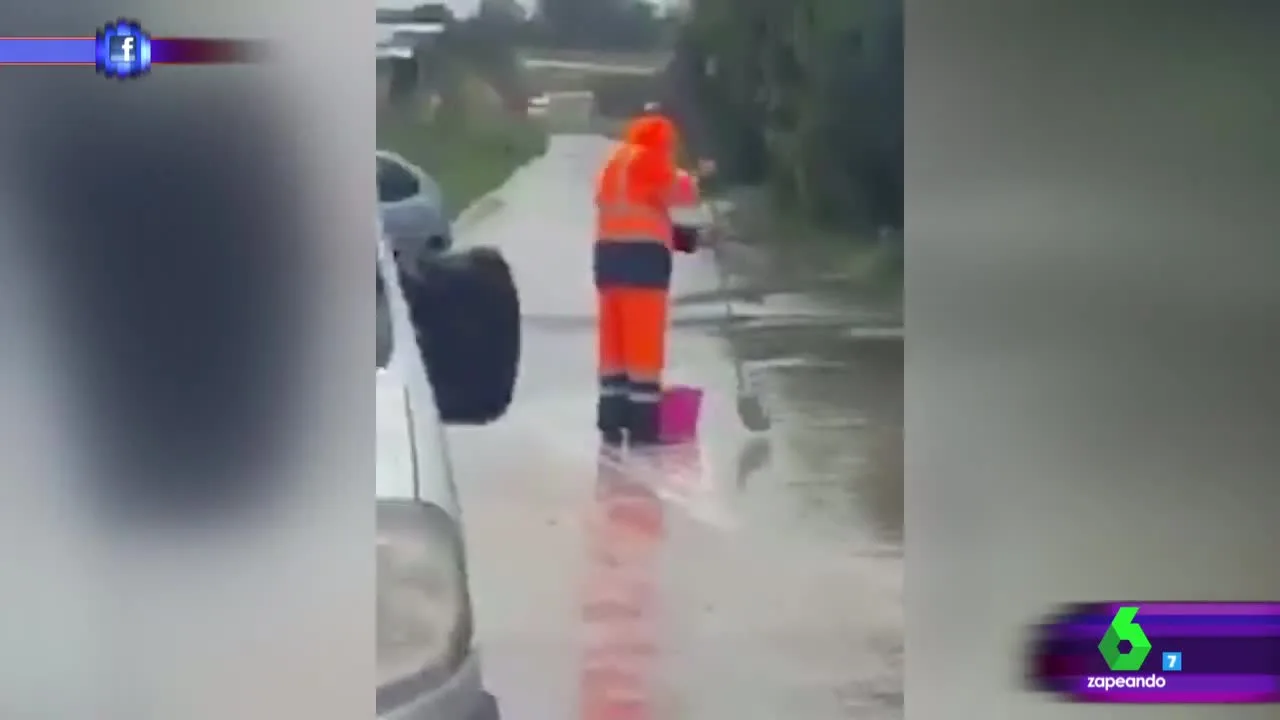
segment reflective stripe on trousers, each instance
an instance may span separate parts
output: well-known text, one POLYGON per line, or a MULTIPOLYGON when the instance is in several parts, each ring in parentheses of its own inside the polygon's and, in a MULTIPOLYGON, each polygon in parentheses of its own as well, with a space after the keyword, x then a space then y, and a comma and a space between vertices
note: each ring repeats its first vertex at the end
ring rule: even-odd
POLYGON ((632 379, 630 383, 630 388, 628 396, 632 403, 656 404, 660 403, 662 396, 662 387, 660 378, 653 380, 640 380, 632 379))
POLYGON ((628 376, 625 372, 606 372, 602 370, 599 377, 599 393, 601 397, 627 397, 631 389, 628 376))

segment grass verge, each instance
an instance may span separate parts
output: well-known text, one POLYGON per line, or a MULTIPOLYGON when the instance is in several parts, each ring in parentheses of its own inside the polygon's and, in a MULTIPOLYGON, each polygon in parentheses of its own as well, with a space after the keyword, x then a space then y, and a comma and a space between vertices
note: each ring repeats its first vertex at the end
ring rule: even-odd
POLYGON ((544 128, 533 120, 496 111, 463 118, 443 115, 431 121, 380 112, 377 130, 377 147, 396 152, 428 172, 441 186, 451 220, 482 196, 498 187, 517 169, 545 152, 547 145, 547 136, 544 128))
POLYGON ((716 194, 732 207, 726 219, 733 234, 741 241, 769 249, 781 266, 790 266, 792 271, 824 277, 853 290, 891 297, 901 297, 903 286, 903 263, 901 237, 877 237, 873 234, 862 236, 849 232, 838 232, 814 227, 812 223, 779 210, 762 188, 731 188, 716 194))

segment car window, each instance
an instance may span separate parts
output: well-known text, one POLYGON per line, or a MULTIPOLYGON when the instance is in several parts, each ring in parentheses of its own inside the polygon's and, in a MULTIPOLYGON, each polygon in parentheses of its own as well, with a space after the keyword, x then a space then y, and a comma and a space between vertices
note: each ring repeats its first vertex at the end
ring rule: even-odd
POLYGON ((415 174, 401 164, 387 158, 378 157, 376 174, 378 198, 379 202, 399 202, 419 194, 420 190, 419 182, 415 174))
POLYGON ((394 346, 390 309, 387 300, 385 284, 380 270, 376 269, 376 369, 384 369, 389 362, 394 346))

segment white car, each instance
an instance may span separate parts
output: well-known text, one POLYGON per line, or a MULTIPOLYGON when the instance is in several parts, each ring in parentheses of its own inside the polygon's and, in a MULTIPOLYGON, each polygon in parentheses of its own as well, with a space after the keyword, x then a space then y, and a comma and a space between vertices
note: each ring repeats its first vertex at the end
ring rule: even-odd
MULTIPOLYGON (((449 328, 465 326, 438 318, 422 323, 428 308, 413 306, 420 288, 403 286, 407 280, 382 242, 377 251, 376 448, 377 556, 377 716, 384 720, 498 720, 498 703, 484 688, 478 656, 473 645, 473 622, 460 508, 446 442, 445 422, 475 424, 487 422, 510 402, 514 369, 490 365, 501 372, 462 377, 462 390, 453 390, 450 410, 439 404, 429 369, 436 355, 467 354, 510 346, 509 325, 499 321, 490 335, 458 335, 449 328), (421 351, 433 329, 431 353, 421 351)), ((508 275, 503 281, 504 262, 494 275, 491 252, 488 264, 474 262, 475 254, 441 268, 448 277, 427 300, 448 300, 447 293, 469 286, 473 301, 479 288, 492 295, 484 307, 503 315, 511 313, 515 290, 508 275)), ((435 311, 448 314, 456 309, 441 301, 435 311)), ((438 371, 454 379, 446 361, 438 371)))
POLYGON ((422 257, 442 253, 452 248, 453 236, 442 192, 437 182, 423 170, 394 152, 380 150, 375 152, 377 167, 376 172, 377 192, 380 220, 383 230, 397 256, 408 263, 415 263, 422 257))

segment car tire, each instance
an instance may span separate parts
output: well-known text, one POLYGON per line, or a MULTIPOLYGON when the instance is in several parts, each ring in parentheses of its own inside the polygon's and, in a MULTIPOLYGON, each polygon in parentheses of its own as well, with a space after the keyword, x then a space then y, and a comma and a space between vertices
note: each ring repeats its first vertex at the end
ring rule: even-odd
POLYGON ((501 254, 493 248, 475 248, 465 251, 448 253, 421 260, 415 277, 405 272, 404 280, 420 345, 441 416, 449 424, 480 425, 492 422, 504 415, 513 398, 521 349, 519 301, 510 267, 501 254), (469 348, 481 348, 480 352, 454 353, 434 344, 451 338, 461 341, 469 348))

